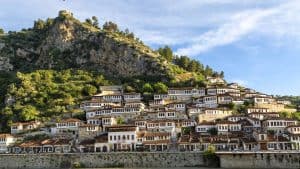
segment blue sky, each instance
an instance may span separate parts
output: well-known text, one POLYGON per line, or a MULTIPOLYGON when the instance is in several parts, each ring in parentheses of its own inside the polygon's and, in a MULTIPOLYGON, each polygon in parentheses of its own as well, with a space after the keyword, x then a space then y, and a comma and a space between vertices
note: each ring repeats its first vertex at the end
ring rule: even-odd
POLYGON ((224 70, 226 80, 233 81, 269 94, 294 95, 300 95, 300 26, 300 0, 294 0, 180 0, 64 0, 2 0, 0 8, 0 26, 6 30, 18 30, 25 28, 32 27, 33 21, 39 18, 56 17, 59 10, 66 9, 72 11, 76 17, 82 20, 92 16, 97 16, 101 23, 110 20, 117 23, 123 29, 128 28, 132 31, 147 44, 154 48, 165 45, 170 45, 177 54, 187 55, 209 65, 219 71, 224 70))

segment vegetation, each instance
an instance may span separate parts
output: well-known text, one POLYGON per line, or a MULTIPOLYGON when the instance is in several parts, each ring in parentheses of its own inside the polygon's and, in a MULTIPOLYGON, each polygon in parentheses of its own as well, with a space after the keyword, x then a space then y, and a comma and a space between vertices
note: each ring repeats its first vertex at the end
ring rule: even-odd
MULTIPOLYGON (((127 28, 123 31, 119 29, 118 25, 110 21, 105 23, 100 28, 98 18, 94 16, 82 22, 74 18, 72 13, 63 10, 59 12, 58 18, 49 18, 45 20, 39 19, 35 21, 32 28, 26 29, 16 32, 11 30, 6 34, 0 28, 0 42, 6 44, 0 51, 0 56, 8 57, 10 65, 13 65, 13 71, 8 70, 0 72, 0 132, 9 132, 9 126, 12 122, 37 120, 46 121, 64 116, 75 116, 84 120, 84 114, 79 108, 80 103, 99 91, 99 86, 103 85, 118 84, 124 85, 126 92, 136 92, 143 93, 144 101, 152 97, 154 93, 167 93, 168 87, 201 86, 205 86, 207 76, 216 76, 221 74, 214 71, 208 66, 206 66, 195 60, 191 59, 186 56, 174 56, 172 49, 167 45, 154 51, 146 45, 131 32, 127 28), (111 72, 104 67, 88 61, 81 63, 77 63, 77 60, 89 60, 91 57, 90 51, 94 50, 97 51, 100 47, 98 41, 89 41, 89 39, 95 39, 101 37, 109 39, 104 43, 110 43, 121 50, 129 48, 133 56, 136 56, 138 63, 141 60, 146 60, 145 66, 149 72, 159 72, 148 75, 125 76, 107 75, 111 72), (74 32, 74 37, 66 37, 69 38, 76 38, 73 48, 68 49, 64 46, 56 46, 48 41, 57 41, 74 32), (56 27, 63 28, 70 28, 68 33, 58 31, 62 31, 56 27), (42 49, 48 49, 41 53, 37 53, 42 49), (59 36, 54 36, 55 32, 59 36)), ((106 63, 105 58, 101 62, 106 63)), ((109 68, 113 65, 107 65, 109 68)))
POLYGON ((31 140, 37 141, 41 141, 47 139, 51 138, 50 137, 49 135, 43 134, 37 134, 39 135, 28 136, 24 138, 24 141, 33 141, 31 140))
POLYGON ((204 158, 205 164, 206 162, 208 166, 212 166, 219 167, 220 164, 218 163, 220 162, 219 158, 215 153, 215 147, 213 145, 209 145, 206 151, 204 151, 203 156, 204 154, 204 158))
POLYGON ((29 73, 22 73, 18 72, 16 81, 8 86, 7 91, 7 96, 14 97, 15 103, 11 105, 7 105, 0 113, 1 126, 6 126, 6 128, 2 128, 2 131, 8 131, 7 125, 13 121, 46 120, 54 116, 60 116, 66 113, 72 114, 79 111, 78 106, 82 100, 86 99, 97 92, 99 92, 99 86, 112 84, 101 75, 102 74, 88 72, 88 71, 68 69, 68 70, 59 71, 49 70, 39 70, 29 73))
POLYGON ((280 114, 280 117, 288 118, 292 118, 295 119, 300 120, 300 112, 292 112, 294 113, 288 112, 280 112, 279 116, 280 114))
POLYGON ((125 122, 123 118, 122 117, 118 117, 117 120, 117 124, 125 124, 125 122))
POLYGON ((218 132, 217 128, 212 128, 207 131, 210 135, 212 135, 213 136, 218 134, 218 132))
POLYGON ((291 101, 291 104, 295 107, 300 106, 300 96, 277 96, 278 99, 286 100, 291 101))
POLYGON ((159 54, 167 60, 167 61, 172 62, 173 60, 173 53, 172 49, 168 46, 164 46, 166 47, 160 48, 157 50, 159 54))
POLYGON ((191 127, 182 127, 181 131, 182 129, 182 135, 186 135, 190 134, 193 130, 193 128, 191 127))
POLYGON ((1 27, 0 30, 0 35, 4 34, 4 31, 1 27))

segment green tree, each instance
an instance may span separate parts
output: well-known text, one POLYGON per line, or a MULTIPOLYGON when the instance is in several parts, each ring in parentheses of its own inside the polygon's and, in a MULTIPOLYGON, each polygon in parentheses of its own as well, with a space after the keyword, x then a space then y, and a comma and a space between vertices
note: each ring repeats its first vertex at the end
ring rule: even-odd
POLYGON ((95 16, 93 16, 92 19, 93 22, 92 23, 93 26, 97 28, 99 28, 99 22, 97 17, 95 16))
POLYGON ((12 109, 9 107, 7 107, 3 109, 0 112, 0 131, 5 132, 9 132, 10 127, 9 129, 9 127, 12 122, 13 118, 14 118, 14 114, 12 109))
POLYGON ((89 25, 93 25, 93 21, 89 18, 88 17, 85 21, 85 23, 87 23, 89 25))
POLYGON ((85 86, 84 86, 83 90, 83 94, 87 96, 90 96, 96 94, 97 90, 98 89, 94 86, 89 84, 85 86))
POLYGON ((168 46, 164 46, 163 48, 159 48, 158 51, 159 54, 164 57, 167 61, 171 62, 173 59, 173 53, 172 49, 168 46))
POLYGON ((211 135, 217 135, 218 133, 218 132, 217 128, 210 128, 207 132, 211 135))
POLYGON ((34 29, 37 30, 41 30, 45 28, 46 24, 43 20, 39 19, 36 21, 34 21, 34 29))
POLYGON ((30 105, 27 105, 23 108, 22 109, 20 115, 21 115, 21 119, 24 121, 28 121, 35 120, 38 118, 39 112, 35 107, 30 105))
POLYGON ((0 30, 0 35, 4 34, 4 31, 1 27, 0 30))
POLYGON ((124 91, 130 93, 135 92, 135 91, 134 87, 131 86, 127 84, 123 85, 125 86, 124 89, 124 91))
POLYGON ((155 92, 158 93, 167 93, 168 89, 168 88, 165 84, 161 82, 156 82, 158 83, 155 83, 153 87, 155 92))
POLYGON ((145 93, 153 93, 153 89, 150 83, 145 83, 142 88, 142 92, 145 93))
POLYGON ((118 117, 117 120, 117 124, 125 124, 125 122, 123 118, 122 117, 118 117))
POLYGON ((186 70, 187 70, 190 63, 190 61, 189 57, 185 56, 181 56, 175 60, 175 64, 176 64, 180 67, 186 70))
POLYGON ((182 127, 181 131, 182 129, 182 135, 186 135, 191 134, 189 133, 193 130, 192 129, 191 127, 182 127))
POLYGON ((210 144, 211 145, 208 145, 207 149, 204 153, 205 156, 210 156, 214 154, 215 154, 215 146, 214 146, 210 144))
POLYGON ((119 31, 118 26, 118 25, 110 21, 109 22, 105 22, 103 26, 103 29, 111 32, 118 32, 119 31))
POLYGON ((211 68, 207 65, 207 67, 206 65, 204 72, 205 70, 205 75, 208 76, 212 76, 213 74, 213 69, 211 68))
POLYGON ((224 78, 224 71, 221 71, 220 73, 220 77, 223 78, 224 78))

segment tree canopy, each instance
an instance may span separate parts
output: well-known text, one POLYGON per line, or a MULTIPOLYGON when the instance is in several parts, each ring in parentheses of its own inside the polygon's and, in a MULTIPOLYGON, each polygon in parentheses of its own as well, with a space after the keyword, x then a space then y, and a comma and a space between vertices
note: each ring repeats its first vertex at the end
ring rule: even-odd
POLYGON ((4 29, 0 28, 0 35, 4 34, 4 29))
POLYGON ((168 61, 171 62, 173 59, 173 53, 172 49, 168 46, 163 46, 165 47, 160 48, 157 50, 159 54, 163 57, 168 61))
POLYGON ((118 32, 119 30, 118 25, 110 21, 109 22, 105 22, 103 26, 103 29, 111 32, 118 32))

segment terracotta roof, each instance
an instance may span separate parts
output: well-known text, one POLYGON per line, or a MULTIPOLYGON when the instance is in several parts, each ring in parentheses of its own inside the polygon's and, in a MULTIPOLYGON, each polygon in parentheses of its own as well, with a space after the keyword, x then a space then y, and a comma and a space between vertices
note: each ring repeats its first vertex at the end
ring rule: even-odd
POLYGON ((178 143, 189 143, 190 141, 190 135, 182 135, 179 140, 178 143))
POLYGON ((6 133, 2 133, 1 135, 0 133, 0 138, 1 138, 14 137, 10 134, 6 133))
POLYGON ((293 121, 297 121, 297 120, 290 118, 276 117, 268 117, 264 120, 262 121, 273 120, 280 120, 293 121))
POLYGON ((83 127, 81 128, 88 127, 99 127, 99 125, 93 124, 82 124, 78 127, 83 127))
POLYGON ((62 123, 75 122, 81 122, 81 120, 74 118, 67 118, 69 119, 64 119, 57 123, 62 123))
POLYGON ((95 136, 95 141, 96 139, 95 143, 107 143, 108 141, 108 134, 107 133, 96 137, 95 136))
POLYGON ((218 125, 219 124, 238 124, 240 123, 229 121, 220 121, 215 123, 218 125))
POLYGON ((288 126, 287 128, 298 127, 300 127, 300 125, 290 125, 292 126, 288 126))
POLYGON ((136 126, 134 125, 114 125, 116 126, 111 126, 107 127, 109 133, 110 132, 116 132, 131 131, 136 131, 136 126))
POLYGON ((271 142, 269 141, 275 142, 276 141, 283 142, 287 142, 290 141, 286 138, 282 136, 269 135, 268 133, 268 141, 271 142))
POLYGON ((94 145, 95 143, 95 139, 86 139, 88 140, 84 140, 79 143, 79 145, 94 145))
POLYGON ((214 122, 210 122, 204 121, 200 123, 196 126, 207 125, 215 125, 215 123, 214 122))
POLYGON ((40 142, 38 141, 26 141, 28 142, 24 142, 18 145, 20 147, 37 147, 42 146, 40 142))
POLYGON ((33 121, 29 122, 20 122, 12 123, 11 126, 25 125, 28 125, 37 124, 37 122, 33 121))
POLYGON ((146 132, 137 132, 137 138, 141 138, 144 137, 145 133, 146 132))
POLYGON ((188 90, 197 89, 194 87, 179 87, 177 88, 173 87, 175 88, 170 88, 167 90, 188 90))
POLYGON ((169 140, 153 140, 149 141, 143 141, 143 144, 169 144, 172 142, 169 140))
POLYGON ((125 93, 122 95, 141 95, 141 93, 137 93, 133 92, 134 93, 125 93))
POLYGON ((255 138, 251 137, 245 137, 241 138, 241 141, 245 143, 256 143, 256 142, 255 138))
POLYGON ((248 115, 253 114, 262 114, 266 115, 271 114, 280 114, 277 112, 252 112, 247 114, 250 114, 248 115))
POLYGON ((153 137, 162 136, 169 136, 172 134, 168 132, 145 132, 144 135, 144 137, 155 136, 153 137))

